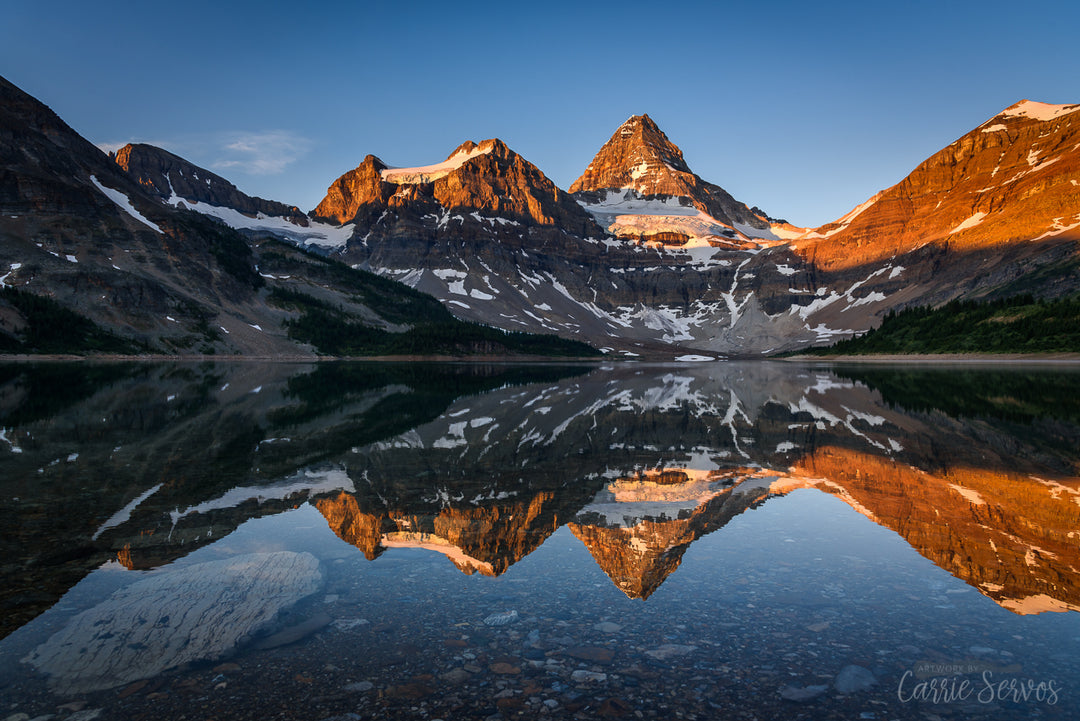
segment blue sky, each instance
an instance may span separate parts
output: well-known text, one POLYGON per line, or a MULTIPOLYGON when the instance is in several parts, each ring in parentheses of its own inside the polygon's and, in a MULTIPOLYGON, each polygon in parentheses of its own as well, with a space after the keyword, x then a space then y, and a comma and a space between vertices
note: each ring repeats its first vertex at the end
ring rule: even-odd
POLYGON ((693 170, 745 202, 800 225, 815 226, 839 217, 871 195, 897 182, 927 157, 1022 97, 1052 103, 1080 103, 1080 59, 1074 47, 1080 4, 1075 2, 773 2, 425 2, 146 2, 5 0, 0 26, 0 74, 50 106, 83 136, 96 143, 154 142, 226 177, 248 193, 312 209, 332 181, 371 153, 398 167, 439 162, 464 140, 500 137, 566 189, 620 124, 632 114, 648 113, 679 147, 693 170))

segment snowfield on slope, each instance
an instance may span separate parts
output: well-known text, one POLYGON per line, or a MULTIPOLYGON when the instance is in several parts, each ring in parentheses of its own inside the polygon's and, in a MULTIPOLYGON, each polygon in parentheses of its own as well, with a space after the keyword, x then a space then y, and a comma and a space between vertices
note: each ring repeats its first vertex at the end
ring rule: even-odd
POLYGON ((307 227, 296 224, 283 217, 267 215, 260 213, 253 217, 230 208, 217 206, 180 197, 174 191, 167 203, 175 207, 188 209, 217 219, 233 229, 244 229, 267 232, 285 236, 301 244, 313 245, 326 248, 344 248, 348 240, 353 235, 354 223, 338 226, 311 221, 307 227))

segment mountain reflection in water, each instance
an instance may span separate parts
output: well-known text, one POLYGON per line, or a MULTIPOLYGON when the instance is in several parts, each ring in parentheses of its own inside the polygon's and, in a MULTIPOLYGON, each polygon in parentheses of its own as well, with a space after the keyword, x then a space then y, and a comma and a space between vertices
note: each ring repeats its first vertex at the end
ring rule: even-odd
MULTIPOLYGON (((6 502, 1 510, 3 635, 26 625, 97 567, 150 571, 132 597, 112 600, 147 617, 137 598, 163 593, 151 580, 198 549, 220 542, 250 519, 273 516, 309 503, 336 536, 376 563, 390 549, 437 551, 464 573, 501 577, 565 526, 621 592, 632 599, 648 599, 675 573, 695 541, 800 488, 822 491, 899 536, 920 554, 1016 615, 1080 609, 1080 374, 1072 371, 863 369, 832 370, 777 362, 586 367, 423 364, 220 364, 193 365, 12 365, 0 367, 0 476, 6 502)), ((274 558, 305 570, 296 585, 274 578, 280 603, 261 602, 231 633, 207 642, 200 658, 216 660, 268 633, 275 614, 313 592, 324 572, 309 553, 274 558)), ((67 660, 87 638, 74 624, 25 655, 28 664, 64 680, 54 687, 74 692, 117 686, 142 676, 78 671, 67 660)), ((138 645, 116 606, 99 606, 82 619, 138 645)), ((212 568, 240 584, 267 560, 258 554, 212 568)), ((210 583, 200 604, 234 593, 210 583)), ((192 658, 178 655, 153 666, 154 674, 192 658)), ((167 614, 153 622, 166 628, 183 622, 167 614)))

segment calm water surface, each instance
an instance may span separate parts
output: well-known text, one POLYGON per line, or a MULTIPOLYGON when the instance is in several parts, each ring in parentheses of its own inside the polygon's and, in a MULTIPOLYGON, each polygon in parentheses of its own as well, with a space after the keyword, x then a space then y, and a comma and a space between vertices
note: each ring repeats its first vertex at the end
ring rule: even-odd
POLYGON ((1071 719, 1080 717, 1080 377, 1076 369, 857 367, 813 367, 782 363, 556 366, 221 363, 166 365, 4 365, 0 371, 0 719, 411 719, 618 718, 1071 719))

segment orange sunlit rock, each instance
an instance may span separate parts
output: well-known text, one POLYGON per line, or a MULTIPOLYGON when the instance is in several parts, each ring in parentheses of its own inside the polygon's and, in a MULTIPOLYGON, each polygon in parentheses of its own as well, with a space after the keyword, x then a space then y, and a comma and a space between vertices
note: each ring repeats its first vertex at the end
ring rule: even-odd
POLYGON ((922 555, 1007 608, 1020 613, 1071 609, 1080 610, 1080 547, 1077 536, 1080 525, 1080 484, 1076 479, 1056 480, 1009 472, 958 467, 926 472, 897 460, 836 447, 824 447, 801 460, 792 470, 793 476, 809 479, 803 483, 834 493, 879 524, 895 531, 922 555))
POLYGON ((820 268, 834 270, 879 262, 933 243, 956 253, 1008 243, 1057 237, 1080 239, 1080 105, 1056 106, 1020 101, 926 160, 902 181, 867 201, 839 220, 819 227, 793 244, 796 251, 820 268))

